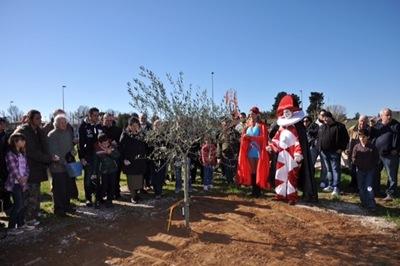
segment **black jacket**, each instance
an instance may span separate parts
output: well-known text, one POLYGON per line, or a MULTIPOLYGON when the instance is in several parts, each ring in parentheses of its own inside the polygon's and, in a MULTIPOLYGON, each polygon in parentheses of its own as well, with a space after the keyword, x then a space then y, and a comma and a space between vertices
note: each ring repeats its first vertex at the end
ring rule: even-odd
POLYGON ((102 126, 100 124, 96 124, 94 125, 89 123, 88 121, 84 120, 80 126, 79 129, 79 152, 78 150, 79 159, 85 159, 88 161, 92 160, 93 156, 94 156, 95 150, 94 146, 97 141, 98 136, 103 130, 102 126))
POLYGON ((46 137, 42 129, 38 128, 35 130, 28 124, 24 124, 16 129, 15 133, 16 132, 20 133, 24 135, 26 139, 26 153, 28 161, 28 166, 30 171, 29 176, 28 183, 39 183, 47 180, 47 168, 51 161, 51 156, 48 151, 46 137))
POLYGON ((318 139, 319 137, 319 144, 322 151, 334 152, 340 149, 344 151, 348 144, 349 140, 349 136, 345 126, 339 122, 335 121, 330 125, 324 124, 319 132, 318 139))
POLYGON ((8 175, 5 158, 8 150, 8 139, 10 134, 6 133, 8 132, 3 132, 1 133, 0 134, 0 184, 4 184, 4 183, 6 180, 8 175))
POLYGON ((388 155, 393 149, 400 153, 400 124, 397 120, 393 119, 388 125, 384 125, 379 121, 375 126, 375 130, 373 133, 373 142, 378 150, 379 154, 384 155, 388 155))
POLYGON ((298 184, 299 187, 303 192, 302 198, 308 202, 318 202, 318 190, 315 179, 315 169, 311 157, 308 140, 307 136, 306 129, 301 121, 295 124, 295 126, 299 137, 299 141, 302 151, 303 155, 303 159, 299 173, 299 177, 298 184))
POLYGON ((130 175, 141 175, 146 173, 147 167, 147 162, 146 158, 147 156, 146 144, 142 139, 141 135, 135 135, 128 132, 123 132, 121 136, 120 145, 120 150, 122 165, 122 169, 125 174, 130 175), (125 160, 129 160, 131 164, 127 166, 122 162, 125 160))
POLYGON ((306 128, 307 140, 308 138, 308 145, 309 143, 310 147, 314 147, 317 146, 318 142, 318 133, 320 128, 319 125, 313 122, 306 128))
POLYGON ((118 144, 120 140, 122 133, 122 129, 116 126, 117 125, 112 125, 111 127, 107 127, 103 126, 103 130, 104 132, 111 141, 115 141, 118 144))

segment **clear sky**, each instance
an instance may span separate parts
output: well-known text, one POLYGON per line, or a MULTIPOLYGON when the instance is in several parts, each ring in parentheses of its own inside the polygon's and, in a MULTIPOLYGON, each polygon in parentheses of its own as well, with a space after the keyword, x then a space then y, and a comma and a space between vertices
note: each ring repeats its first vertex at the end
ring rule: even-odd
POLYGON ((46 0, 25 1, 13 0, 0 0, 0 110, 6 110, 12 100, 23 112, 33 108, 40 110, 45 117, 61 105, 61 86, 66 84, 65 101, 67 111, 75 110, 79 105, 97 106, 104 111, 109 108, 120 111, 132 111, 125 83, 136 77, 141 64, 163 77, 166 73, 176 74, 180 71, 185 72, 185 81, 201 88, 211 90, 211 71, 215 72, 214 79, 215 98, 219 100, 228 88, 237 89, 241 109, 246 111, 255 104, 263 110, 270 110, 277 92, 286 91, 299 94, 303 91, 304 107, 308 107, 308 96, 311 91, 324 91, 326 104, 339 104, 346 107, 350 117, 357 113, 376 114, 384 105, 400 111, 400 0, 278 0, 274 1, 266 0, 255 1, 245 0, 143 0, 139 1, 131 0, 70 0, 66 1, 46 0))

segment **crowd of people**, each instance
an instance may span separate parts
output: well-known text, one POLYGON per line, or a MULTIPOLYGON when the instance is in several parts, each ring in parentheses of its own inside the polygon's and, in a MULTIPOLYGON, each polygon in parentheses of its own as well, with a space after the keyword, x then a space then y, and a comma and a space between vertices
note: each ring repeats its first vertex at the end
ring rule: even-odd
MULTIPOLYGON (((347 130, 345 125, 335 120, 330 111, 320 110, 316 121, 305 115, 289 94, 281 100, 277 112, 277 120, 270 126, 261 118, 259 109, 254 107, 247 113, 222 119, 219 134, 215 137, 208 135, 199 143, 193 145, 189 153, 190 171, 189 190, 196 179, 199 170, 204 192, 213 189, 213 178, 216 167, 220 167, 224 181, 232 185, 252 186, 251 194, 258 198, 264 189, 274 189, 276 193, 275 200, 285 201, 292 205, 299 200, 297 189, 301 189, 303 200, 318 201, 318 184, 324 192, 328 192, 336 199, 342 192, 341 173, 342 169, 341 160, 343 154, 347 155, 352 178, 350 186, 359 193, 362 206, 374 212, 376 206, 375 197, 384 196, 383 201, 391 201, 396 195, 400 145, 400 123, 392 118, 392 111, 386 108, 381 111, 379 120, 371 124, 367 116, 362 115, 355 126, 347 130), (383 168, 387 171, 388 179, 387 189, 382 196, 380 175, 383 168), (314 175, 318 156, 321 164, 320 183, 316 184, 314 175)), ((70 199, 79 199, 76 178, 80 174, 78 165, 82 165, 85 200, 86 206, 96 208, 112 208, 114 200, 121 198, 120 181, 121 172, 126 174, 131 203, 135 204, 141 200, 140 194, 153 190, 155 199, 161 199, 166 176, 174 176, 176 194, 182 190, 182 161, 178 160, 168 163, 166 158, 151 159, 150 154, 155 145, 163 146, 162 141, 148 144, 144 136, 150 131, 159 129, 160 120, 156 117, 149 122, 146 114, 133 114, 124 128, 118 128, 114 115, 108 113, 101 115, 98 108, 91 108, 79 127, 77 135, 63 110, 55 110, 51 121, 43 126, 41 114, 38 110, 29 110, 24 121, 8 134, 6 119, 0 117, 0 185, 2 206, 9 217, 9 234, 19 234, 26 230, 32 230, 39 225, 41 183, 51 176, 54 214, 60 217, 65 217, 76 211, 70 199)))

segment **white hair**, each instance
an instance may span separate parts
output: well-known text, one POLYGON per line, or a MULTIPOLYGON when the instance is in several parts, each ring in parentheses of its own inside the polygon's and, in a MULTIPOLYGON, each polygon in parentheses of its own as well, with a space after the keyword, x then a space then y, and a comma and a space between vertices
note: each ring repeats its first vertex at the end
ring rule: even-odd
POLYGON ((380 112, 380 116, 381 116, 386 112, 388 111, 391 115, 392 111, 392 110, 388 108, 383 108, 380 112))
POLYGON ((64 119, 67 123, 68 121, 68 120, 65 114, 59 114, 55 116, 53 124, 56 129, 59 124, 60 120, 64 119))

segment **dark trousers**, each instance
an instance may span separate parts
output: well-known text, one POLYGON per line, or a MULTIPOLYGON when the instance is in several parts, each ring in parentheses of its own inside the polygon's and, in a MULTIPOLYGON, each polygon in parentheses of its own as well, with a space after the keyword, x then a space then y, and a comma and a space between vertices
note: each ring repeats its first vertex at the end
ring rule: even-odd
POLYGON ((195 159, 191 160, 190 161, 190 175, 192 184, 194 184, 196 179, 197 174, 197 170, 200 169, 200 175, 202 183, 203 183, 204 177, 204 171, 203 166, 199 160, 195 159))
POLYGON ((92 196, 96 191, 96 182, 91 180, 91 175, 92 171, 90 166, 89 164, 84 167, 84 185, 85 199, 88 201, 92 201, 92 196))
POLYGON ((251 176, 252 186, 252 195, 258 197, 261 195, 261 191, 260 187, 256 184, 256 174, 252 174, 251 176))
POLYGON ((70 176, 70 198, 73 199, 78 199, 79 194, 76 182, 76 177, 71 178, 70 176))
POLYGON ((226 178, 227 183, 231 184, 232 183, 234 182, 234 177, 236 173, 237 162, 238 161, 233 158, 230 158, 222 157, 222 166, 224 174, 224 175, 226 178))
POLYGON ((365 171, 358 170, 357 172, 358 186, 360 198, 362 205, 367 208, 375 208, 376 206, 373 187, 375 175, 376 170, 374 168, 373 170, 365 171))
POLYGON ((114 186, 115 190, 114 188, 115 193, 114 191, 115 198, 121 197, 120 196, 120 191, 121 193, 120 186, 120 181, 121 171, 121 167, 119 167, 117 173, 115 175, 115 184, 114 186))
POLYGON ((72 184, 71 186, 72 181, 71 179, 66 172, 62 173, 52 173, 52 181, 53 193, 54 209, 54 213, 64 213, 70 209, 70 204, 71 190, 72 184))
POLYGON ((12 194, 13 204, 12 209, 10 215, 10 219, 8 227, 11 228, 15 228, 16 224, 19 227, 23 225, 24 223, 24 215, 25 211, 24 206, 24 197, 22 189, 20 185, 16 184, 13 188, 12 194))
POLYGON ((38 218, 40 210, 40 206, 41 196, 40 191, 41 183, 28 183, 29 188, 28 189, 24 194, 24 198, 25 216, 26 220, 29 221, 38 218))
MULTIPOLYGON (((107 197, 107 201, 112 201, 114 197, 115 191, 115 183, 117 172, 116 173, 104 174, 101 175, 101 198, 105 196, 107 197)), ((97 194, 96 197, 97 198, 98 198, 97 194)))
POLYGON ((161 168, 155 171, 152 177, 152 182, 154 190, 155 195, 161 195, 162 193, 162 188, 165 180, 166 174, 166 164, 164 164, 161 168))

